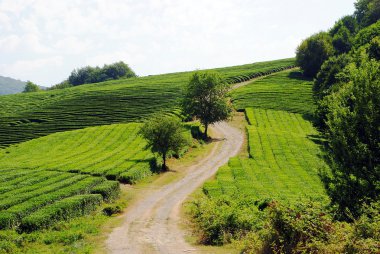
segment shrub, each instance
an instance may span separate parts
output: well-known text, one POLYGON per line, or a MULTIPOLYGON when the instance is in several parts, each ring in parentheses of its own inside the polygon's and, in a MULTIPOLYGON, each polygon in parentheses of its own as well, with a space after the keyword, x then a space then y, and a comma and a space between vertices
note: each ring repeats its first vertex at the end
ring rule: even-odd
POLYGON ((96 186, 92 189, 91 193, 96 194, 101 194, 103 198, 106 202, 109 202, 115 199, 119 196, 120 192, 120 186, 118 181, 105 181, 100 184, 96 186))
POLYGON ((128 170, 128 171, 121 174, 120 173, 119 180, 120 182, 130 184, 134 184, 143 179, 147 177, 152 175, 152 173, 150 165, 146 163, 138 163, 137 165, 128 170))
POLYGON ((99 194, 88 194, 86 195, 79 195, 71 197, 58 201, 39 210, 22 219, 20 230, 23 231, 29 232, 43 228, 46 228, 61 220, 67 220, 76 217, 82 216, 96 209, 96 207, 100 204, 102 200, 102 196, 99 194))
POLYGON ((231 243, 234 239, 239 239, 251 231, 260 228, 262 225, 262 213, 258 210, 253 201, 241 199, 237 197, 221 196, 214 199, 204 198, 193 202, 190 207, 190 212, 197 229, 196 229, 199 236, 198 241, 203 244, 220 245, 227 243, 231 243))
POLYGON ((319 248, 318 246, 328 243, 330 236, 333 232, 333 222, 331 216, 325 212, 327 210, 316 203, 311 202, 307 203, 298 203, 291 207, 276 203, 271 203, 269 210, 268 226, 271 232, 269 240, 266 244, 274 253, 317 253, 319 248))
POLYGON ((112 206, 108 206, 103 209, 103 213, 108 216, 113 216, 111 215, 122 213, 122 210, 120 206, 118 205, 114 205, 112 206))

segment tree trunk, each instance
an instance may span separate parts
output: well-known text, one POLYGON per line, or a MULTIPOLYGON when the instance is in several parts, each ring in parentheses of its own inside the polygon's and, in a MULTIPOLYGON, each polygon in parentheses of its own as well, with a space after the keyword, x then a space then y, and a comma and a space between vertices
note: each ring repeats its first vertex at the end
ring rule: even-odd
POLYGON ((163 160, 162 171, 166 171, 167 167, 166 166, 166 153, 163 153, 162 158, 163 160))
POLYGON ((206 141, 208 138, 208 134, 207 136, 208 128, 208 123, 205 123, 205 127, 204 138, 206 141))

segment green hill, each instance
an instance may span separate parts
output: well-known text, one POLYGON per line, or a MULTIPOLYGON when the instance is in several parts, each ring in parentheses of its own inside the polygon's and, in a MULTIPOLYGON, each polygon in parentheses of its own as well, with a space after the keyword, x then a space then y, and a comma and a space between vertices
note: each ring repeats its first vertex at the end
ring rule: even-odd
POLYGON ((271 75, 254 81, 247 85, 232 91, 233 103, 238 110, 244 110, 248 123, 247 127, 249 158, 240 157, 232 158, 227 165, 220 168, 215 179, 206 183, 203 188, 205 193, 211 198, 215 198, 223 194, 233 196, 238 193, 240 197, 244 196, 258 200, 273 199, 287 201, 292 201, 311 197, 321 199, 326 199, 326 195, 318 174, 319 169, 326 166, 321 157, 321 151, 319 144, 323 141, 318 132, 307 119, 314 109, 314 102, 312 96, 312 82, 302 77, 300 70, 290 70, 271 75))
POLYGON ((26 82, 25 82, 7 77, 0 76, 0 95, 3 95, 20 93, 23 91, 26 84, 26 82))
POLYGON ((243 111, 248 107, 265 109, 284 110, 294 113, 307 114, 309 115, 313 113, 315 109, 314 101, 312 97, 312 80, 304 78, 299 70, 289 70, 273 75, 268 76, 256 81, 252 84, 241 87, 232 92, 233 104, 237 110, 243 111))
MULTIPOLYGON (((84 85, 66 89, 4 96, 0 97, 0 147, 6 146, 57 132, 78 129, 93 126, 125 122, 138 122, 159 111, 170 113, 176 110, 183 95, 183 88, 189 79, 191 72, 185 72, 111 81, 94 84, 84 85)), ((232 83, 246 80, 252 77, 279 70, 294 65, 294 59, 280 60, 216 69, 232 83)))
POLYGON ((51 134, 47 136, 35 139, 4 149, 0 149, 0 168, 17 170, 22 169, 56 171, 87 174, 98 176, 105 176, 109 179, 115 180, 115 179, 131 183, 151 174, 150 163, 154 155, 149 151, 145 149, 146 143, 137 133, 141 124, 133 123, 128 124, 117 124, 87 128, 79 130, 70 131, 51 134))

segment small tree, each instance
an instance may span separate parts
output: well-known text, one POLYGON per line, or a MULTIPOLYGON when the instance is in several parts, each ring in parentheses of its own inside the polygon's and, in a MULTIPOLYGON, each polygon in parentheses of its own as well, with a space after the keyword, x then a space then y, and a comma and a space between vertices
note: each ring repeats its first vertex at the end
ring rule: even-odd
POLYGON ((35 92, 42 90, 38 87, 39 86, 30 81, 27 81, 27 82, 23 91, 23 93, 34 92, 35 92))
POLYGON ((157 116, 159 117, 154 117, 147 121, 140 129, 139 133, 147 142, 147 147, 151 148, 152 152, 157 153, 162 156, 163 162, 162 169, 165 170, 167 169, 166 162, 167 156, 172 153, 178 153, 188 142, 183 133, 184 129, 181 123, 177 118, 166 116, 157 116))
POLYGON ((198 118, 205 127, 204 137, 207 138, 207 133, 209 124, 225 120, 229 118, 232 111, 232 107, 229 102, 227 95, 230 88, 229 84, 225 82, 217 72, 212 72, 209 71, 205 72, 195 72, 192 76, 188 85, 185 97, 182 104, 183 112, 189 116, 198 118))

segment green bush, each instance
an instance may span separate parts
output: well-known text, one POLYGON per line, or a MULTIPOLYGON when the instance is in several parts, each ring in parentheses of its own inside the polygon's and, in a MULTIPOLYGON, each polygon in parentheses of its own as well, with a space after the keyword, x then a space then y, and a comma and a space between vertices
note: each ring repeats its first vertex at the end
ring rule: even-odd
POLYGON ((120 186, 118 181, 105 181, 100 184, 94 187, 91 191, 91 193, 96 194, 101 194, 103 198, 106 202, 109 202, 116 199, 119 196, 120 192, 120 186))
POLYGON ((120 182, 130 184, 134 184, 143 179, 147 177, 152 175, 152 171, 151 168, 149 164, 142 163, 138 163, 137 165, 128 170, 128 171, 121 174, 120 175, 118 179, 120 182))
POLYGON ((268 225, 270 232, 270 237, 266 243, 268 248, 272 249, 272 253, 318 253, 319 248, 318 246, 328 243, 330 236, 333 232, 333 224, 332 217, 324 211, 327 209, 316 203, 310 202, 308 203, 298 203, 291 207, 282 205, 278 203, 271 203, 269 210, 268 225))
POLYGON ((19 230, 29 232, 43 228, 46 228, 62 220, 67 220, 76 217, 82 216, 91 212, 95 210, 98 205, 102 202, 102 196, 99 194, 88 194, 86 195, 79 195, 71 197, 58 201, 39 210, 22 219, 22 221, 19 230))
POLYGON ((103 209, 103 213, 108 216, 112 216, 112 215, 121 213, 122 211, 121 207, 118 205, 114 205, 112 206, 108 206, 103 209))
POLYGON ((260 212, 254 204, 254 201, 242 199, 237 197, 221 196, 214 199, 204 198, 193 202, 190 207, 190 213, 195 224, 197 232, 199 237, 198 241, 203 244, 220 245, 230 243, 235 239, 239 239, 251 231, 256 230, 262 227, 262 217, 264 214, 260 212))

